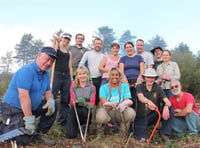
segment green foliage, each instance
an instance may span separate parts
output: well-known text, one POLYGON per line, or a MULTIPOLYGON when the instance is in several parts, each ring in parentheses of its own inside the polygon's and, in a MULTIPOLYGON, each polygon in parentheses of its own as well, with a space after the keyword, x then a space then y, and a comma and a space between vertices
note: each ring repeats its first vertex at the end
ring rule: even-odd
POLYGON ((5 73, 1 73, 0 76, 0 100, 1 100, 7 89, 13 75, 12 73, 8 73, 4 72, 5 73))
POLYGON ((24 34, 19 44, 16 44, 15 51, 16 49, 16 56, 14 58, 18 60, 16 62, 22 65, 24 65, 33 61, 37 56, 37 55, 41 49, 44 45, 44 43, 40 40, 33 40, 34 37, 30 34, 24 34))
POLYGON ((110 48, 111 44, 116 40, 115 33, 112 28, 110 28, 107 26, 103 26, 98 28, 98 32, 95 33, 99 36, 97 37, 100 37, 103 41, 103 46, 102 51, 103 53, 107 53, 107 54, 111 53, 110 48))
POLYGON ((144 48, 145 51, 149 51, 155 47, 155 46, 159 46, 163 48, 164 49, 166 49, 167 45, 167 44, 163 38, 161 36, 157 35, 154 37, 150 40, 149 39, 147 44, 146 42, 144 48))
POLYGON ((128 30, 124 31, 124 32, 121 36, 119 40, 120 48, 121 53, 120 51, 120 53, 122 56, 126 54, 125 50, 124 49, 124 44, 129 41, 133 43, 134 45, 134 39, 136 39, 136 36, 132 35, 131 36, 131 31, 129 30, 128 30))
POLYGON ((184 92, 185 91, 189 92, 193 94, 195 98, 199 98, 198 97, 200 94, 200 71, 198 61, 199 63, 199 59, 193 55, 189 48, 186 44, 182 43, 180 43, 178 47, 177 47, 171 52, 172 56, 171 60, 177 62, 177 65, 178 63, 181 74, 181 81, 184 92))

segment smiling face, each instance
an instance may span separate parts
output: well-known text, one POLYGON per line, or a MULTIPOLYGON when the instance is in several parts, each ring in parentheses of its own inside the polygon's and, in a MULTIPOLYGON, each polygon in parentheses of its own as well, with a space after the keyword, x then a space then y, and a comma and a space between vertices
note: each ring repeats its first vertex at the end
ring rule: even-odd
POLYGON ((55 60, 54 58, 50 56, 45 53, 40 53, 37 58, 36 61, 37 64, 41 71, 45 71, 49 69, 53 64, 55 60))
POLYGON ((171 58, 171 55, 169 51, 163 51, 162 58, 164 62, 169 62, 171 58))
POLYGON ((154 77, 149 77, 145 76, 146 85, 151 87, 151 85, 152 87, 154 83, 156 78, 154 77))
POLYGON ((139 39, 136 43, 137 52, 140 54, 144 52, 144 42, 140 40, 139 39))
POLYGON ((111 69, 109 76, 109 81, 111 85, 118 85, 120 81, 121 76, 120 72, 116 69, 112 70, 111 69))
POLYGON ((82 45, 84 41, 84 36, 80 34, 76 36, 76 44, 78 45, 82 45))
POLYGON ((81 70, 80 68, 76 75, 77 80, 81 83, 87 82, 88 80, 89 75, 87 71, 86 70, 82 68, 81 70))
POLYGON ((170 88, 172 93, 175 95, 179 95, 181 92, 182 87, 178 81, 172 81, 170 84, 170 88))
POLYGON ((101 50, 101 49, 103 45, 102 40, 98 39, 95 39, 94 44, 93 42, 94 50, 98 52, 101 50))
POLYGON ((160 58, 162 55, 162 50, 158 48, 156 50, 155 48, 154 54, 156 58, 160 58))
POLYGON ((134 53, 134 46, 130 45, 132 44, 127 43, 125 46, 125 50, 126 50, 128 56, 132 56, 134 53))
POLYGON ((70 42, 70 39, 66 37, 62 37, 61 39, 62 43, 62 45, 66 47, 70 42))

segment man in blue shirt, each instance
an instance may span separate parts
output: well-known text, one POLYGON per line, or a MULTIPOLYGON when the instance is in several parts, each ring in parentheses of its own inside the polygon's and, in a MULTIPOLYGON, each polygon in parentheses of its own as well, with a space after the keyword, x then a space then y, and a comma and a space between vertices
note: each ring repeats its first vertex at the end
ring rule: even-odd
MULTIPOLYGON (((56 119, 57 105, 54 100, 51 92, 50 87, 49 75, 47 71, 52 65, 54 61, 57 57, 56 52, 53 48, 49 47, 44 47, 38 55, 37 59, 33 62, 24 66, 17 71, 13 77, 11 82, 0 104, 0 112, 3 119, 0 123, 0 134, 6 133, 12 130, 17 128, 24 127, 30 134, 28 135, 26 134, 22 136, 18 136, 12 139, 16 141, 18 146, 19 144, 24 146, 28 144, 35 133, 36 133, 35 118, 40 116, 40 120, 37 127, 37 132, 44 140, 42 133, 46 133, 51 127, 56 119)), ((53 141, 48 141, 50 142, 45 144, 53 145, 56 143, 53 141)))

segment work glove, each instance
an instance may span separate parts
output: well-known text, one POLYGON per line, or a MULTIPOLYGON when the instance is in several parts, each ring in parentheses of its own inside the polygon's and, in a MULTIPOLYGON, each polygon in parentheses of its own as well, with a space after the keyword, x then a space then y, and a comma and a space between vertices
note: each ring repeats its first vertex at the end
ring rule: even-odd
POLYGON ((44 115, 48 116, 51 116, 55 111, 55 100, 53 98, 49 98, 46 103, 42 108, 43 109, 48 109, 47 113, 44 115))
POLYGON ((36 129, 35 122, 35 116, 25 116, 27 117, 23 117, 23 119, 25 122, 25 128, 30 134, 34 134, 36 129))
POLYGON ((93 107, 91 103, 84 100, 86 99, 82 97, 78 97, 77 100, 78 101, 80 106, 83 106, 88 108, 89 109, 93 109, 93 107))
POLYGON ((79 105, 84 105, 86 101, 85 102, 85 98, 81 97, 78 97, 77 100, 79 103, 79 105))
POLYGON ((105 106, 117 107, 117 102, 110 102, 107 101, 102 105, 105 106))
POLYGON ((120 112, 122 112, 128 107, 132 105, 134 103, 130 100, 125 100, 120 104, 119 105, 120 112))
POLYGON ((89 102, 85 102, 87 108, 91 110, 93 109, 93 107, 91 103, 89 102))

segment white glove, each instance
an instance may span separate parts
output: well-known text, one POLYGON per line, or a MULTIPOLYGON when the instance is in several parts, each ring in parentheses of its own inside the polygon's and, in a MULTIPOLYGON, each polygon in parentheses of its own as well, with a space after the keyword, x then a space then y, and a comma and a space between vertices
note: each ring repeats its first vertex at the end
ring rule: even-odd
POLYGON ((48 109, 47 113, 44 115, 48 116, 51 116, 55 111, 55 100, 53 98, 49 98, 46 103, 42 108, 43 109, 48 109))

